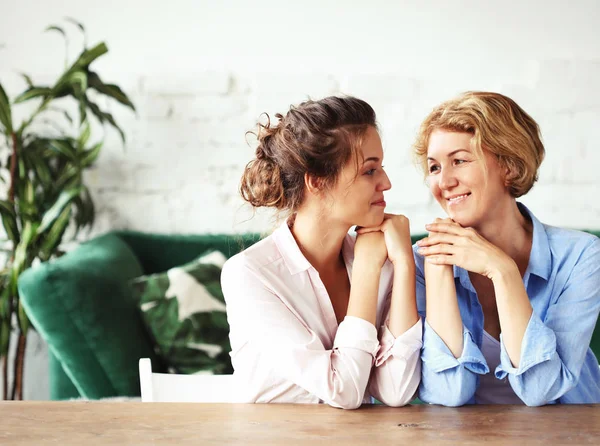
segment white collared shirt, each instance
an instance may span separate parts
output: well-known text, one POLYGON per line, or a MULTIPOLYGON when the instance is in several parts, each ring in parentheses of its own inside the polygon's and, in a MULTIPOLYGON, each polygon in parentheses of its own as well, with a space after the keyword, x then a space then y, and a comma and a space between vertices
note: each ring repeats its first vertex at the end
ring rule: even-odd
MULTIPOLYGON (((421 320, 396 339, 382 322, 386 320, 390 304, 393 268, 390 262, 386 262, 381 273, 377 307, 377 323, 379 338, 375 326, 360 318, 348 316, 338 325, 331 301, 317 271, 302 254, 288 226, 285 222, 271 235, 228 260, 224 266, 221 279, 230 327, 231 354, 234 371, 241 389, 239 399, 244 402, 315 403, 324 402, 336 407, 352 408, 371 401, 370 395, 387 404, 399 406, 409 403, 416 392, 420 379, 420 351, 422 344, 422 324, 421 320)), ((344 241, 342 253, 348 272, 351 277, 355 238, 347 234, 344 241)))

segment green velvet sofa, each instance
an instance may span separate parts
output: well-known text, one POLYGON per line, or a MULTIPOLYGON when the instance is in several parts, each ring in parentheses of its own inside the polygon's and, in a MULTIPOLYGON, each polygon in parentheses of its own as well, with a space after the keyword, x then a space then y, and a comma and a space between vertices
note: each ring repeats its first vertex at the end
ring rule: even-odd
MULTIPOLYGON (((49 347, 50 397, 54 400, 77 398, 97 399, 118 396, 139 396, 138 361, 141 357, 151 358, 155 371, 166 371, 168 364, 163 364, 157 356, 127 283, 131 279, 142 275, 165 271, 173 267, 184 264, 207 252, 219 249, 227 258, 261 239, 258 234, 232 235, 159 235, 128 231, 117 231, 108 233, 88 241, 62 257, 30 269, 22 275, 18 285, 21 298, 33 324, 49 347)), ((591 345, 596 355, 600 356, 600 328, 597 328, 591 345)), ((414 235, 413 242, 423 236, 414 235)))

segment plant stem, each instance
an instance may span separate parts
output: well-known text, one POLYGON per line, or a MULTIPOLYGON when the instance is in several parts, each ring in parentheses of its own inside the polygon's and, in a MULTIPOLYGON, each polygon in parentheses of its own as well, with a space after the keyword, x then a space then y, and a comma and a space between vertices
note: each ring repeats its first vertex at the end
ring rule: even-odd
POLYGON ((9 198, 10 202, 14 202, 16 176, 17 158, 18 147, 17 140, 17 136, 15 132, 12 132, 11 134, 13 146, 13 153, 11 158, 10 173, 10 181, 9 198))
POLYGON ((2 357, 2 362, 3 384, 3 399, 6 400, 8 399, 8 364, 7 365, 8 354, 2 357))
POLYGON ((24 364, 24 360, 26 344, 26 338, 19 328, 19 335, 16 353, 15 357, 14 370, 14 379, 11 398, 13 400, 23 400, 23 382, 24 364))

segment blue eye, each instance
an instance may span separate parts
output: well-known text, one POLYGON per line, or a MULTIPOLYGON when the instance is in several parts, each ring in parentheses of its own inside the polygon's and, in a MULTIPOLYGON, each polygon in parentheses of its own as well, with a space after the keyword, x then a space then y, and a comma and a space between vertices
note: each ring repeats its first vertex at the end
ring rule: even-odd
POLYGON ((370 169, 366 171, 365 174, 366 175, 373 176, 376 171, 376 169, 370 169))

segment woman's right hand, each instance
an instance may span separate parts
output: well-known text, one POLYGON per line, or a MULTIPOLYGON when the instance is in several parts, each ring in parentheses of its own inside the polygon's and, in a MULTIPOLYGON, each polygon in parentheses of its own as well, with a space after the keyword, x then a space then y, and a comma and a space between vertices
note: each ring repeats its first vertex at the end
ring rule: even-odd
POLYGON ((364 234, 358 233, 354 249, 354 255, 355 261, 373 263, 381 268, 389 256, 385 241, 384 234, 380 231, 373 231, 364 234))
MULTIPOLYGON (((444 272, 449 271, 447 270, 453 271, 453 265, 445 265, 435 264, 425 261, 424 264, 426 278, 432 274, 444 272)), ((450 218, 437 218, 431 223, 456 223, 450 218)), ((418 241, 416 246, 421 246, 422 242, 418 241)), ((428 237, 432 236, 429 232, 428 237)))
POLYGON ((361 228, 357 230, 358 235, 366 235, 375 232, 380 232, 384 234, 385 243, 387 248, 388 257, 394 266, 404 264, 408 261, 412 263, 413 259, 412 244, 410 234, 410 223, 408 218, 403 215, 389 214, 386 213, 382 224, 376 227, 361 228))

